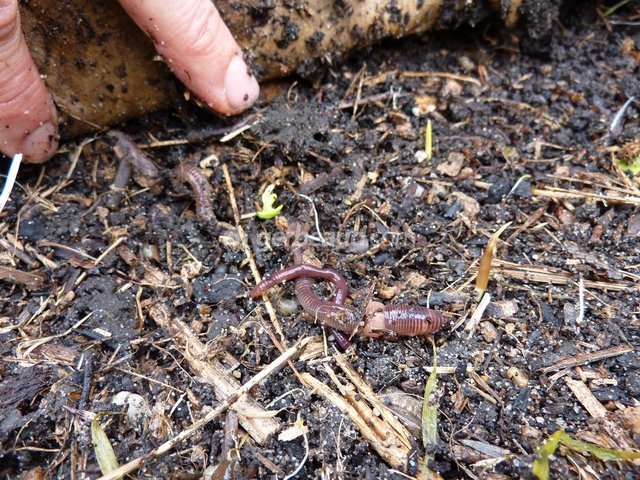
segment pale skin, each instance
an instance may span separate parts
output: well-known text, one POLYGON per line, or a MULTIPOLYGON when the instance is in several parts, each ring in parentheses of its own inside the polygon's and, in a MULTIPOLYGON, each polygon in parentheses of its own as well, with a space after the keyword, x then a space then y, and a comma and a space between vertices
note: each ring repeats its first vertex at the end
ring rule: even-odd
MULTIPOLYGON (((157 49, 173 72, 190 90, 213 110, 226 115, 237 114, 252 105, 258 97, 260 87, 244 61, 241 50, 223 21, 211 0, 119 0, 121 5, 144 32, 150 32, 157 49)), ((31 57, 20 27, 20 19, 17 0, 0 0, 0 152, 10 156, 22 152, 25 162, 40 163, 52 158, 58 147, 57 115, 54 104, 31 57)))

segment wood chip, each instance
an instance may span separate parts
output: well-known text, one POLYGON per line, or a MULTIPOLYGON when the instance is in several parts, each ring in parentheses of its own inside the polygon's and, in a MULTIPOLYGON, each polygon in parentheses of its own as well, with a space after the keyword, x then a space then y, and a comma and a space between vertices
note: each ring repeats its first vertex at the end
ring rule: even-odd
POLYGON ((36 290, 42 287, 44 283, 44 280, 42 276, 35 274, 0 265, 0 281, 5 281, 11 283, 16 283, 23 284, 28 290, 36 290))
POLYGON ((607 412, 606 408, 597 400, 585 383, 579 380, 574 380, 570 377, 566 377, 565 382, 576 398, 590 414, 593 418, 603 418, 606 416, 607 412))
POLYGON ((440 173, 452 177, 457 177, 461 170, 464 164, 465 158, 464 154, 457 152, 451 152, 448 157, 446 162, 442 163, 435 168, 440 173))

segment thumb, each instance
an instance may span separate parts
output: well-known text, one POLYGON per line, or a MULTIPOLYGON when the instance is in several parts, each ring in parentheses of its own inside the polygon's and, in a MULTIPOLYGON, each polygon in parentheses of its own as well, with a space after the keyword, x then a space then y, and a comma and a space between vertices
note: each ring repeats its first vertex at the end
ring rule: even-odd
POLYGON ((241 50, 210 0, 184 0, 177 2, 170 0, 120 0, 121 5, 138 25, 153 41, 157 50, 177 77, 197 96, 215 110, 224 114, 234 114, 242 111, 254 103, 259 93, 259 85, 245 63, 241 50))
POLYGON ((56 152, 58 143, 55 108, 27 48, 20 26, 17 0, 0 0, 0 74, 0 152, 10 156, 22 152, 25 161, 39 163, 49 159, 56 152))

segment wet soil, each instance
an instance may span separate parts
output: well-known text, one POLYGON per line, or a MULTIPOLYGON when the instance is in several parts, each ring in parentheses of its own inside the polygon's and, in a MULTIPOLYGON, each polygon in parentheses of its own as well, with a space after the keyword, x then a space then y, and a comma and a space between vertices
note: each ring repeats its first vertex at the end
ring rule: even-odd
MULTIPOLYGON (((228 168, 241 215, 256 211, 263 187, 274 182, 284 211, 276 220, 242 220, 257 268, 264 276, 293 263, 284 232, 287 222, 301 222, 326 242, 308 241, 319 262, 343 272, 351 287, 351 303, 363 305, 368 294, 389 303, 429 304, 460 321, 434 336, 439 367, 446 367, 438 377, 439 439, 430 468, 445 478, 529 478, 537 446, 559 427, 581 439, 617 448, 639 448, 637 426, 622 419, 640 400, 640 358, 637 354, 640 319, 640 183, 620 170, 612 159, 615 148, 640 137, 640 107, 630 106, 622 133, 614 138, 608 128, 627 97, 640 93, 640 28, 607 21, 591 6, 563 12, 545 48, 525 53, 517 35, 481 25, 474 29, 391 42, 356 54, 347 63, 264 88, 273 101, 259 105, 243 119, 221 120, 190 105, 122 127, 160 167, 163 190, 157 194, 131 181, 123 197, 114 200, 110 187, 119 164, 110 139, 99 137, 79 150, 74 145, 43 167, 26 167, 0 226, 3 237, 22 251, 11 267, 41 277, 36 283, 0 281, 0 475, 15 479, 23 472, 57 478, 100 475, 87 424, 77 413, 123 411, 112 399, 118 392, 134 392, 149 406, 137 421, 118 414, 101 417, 120 464, 148 452, 185 429, 219 402, 209 383, 190 370, 170 331, 159 328, 148 310, 159 302, 206 344, 211 359, 236 360, 232 375, 243 384, 280 354, 273 340, 289 345, 324 331, 291 306, 294 288, 286 286, 269 293, 285 336, 280 338, 262 303, 249 300, 248 290, 254 282, 236 227, 222 167, 228 168), (464 329, 475 308, 474 276, 487 239, 505 222, 512 222, 499 243, 488 291, 495 303, 471 332, 464 329), (186 160, 210 174, 216 223, 198 222, 190 189, 172 179, 172 168, 186 160), (433 123, 433 159, 424 161, 426 119, 433 123), (436 293, 444 291, 467 293, 467 301, 447 304, 436 293), (254 126, 222 144, 219 139, 241 121, 254 126), (557 365, 566 356, 576 362, 557 365)), ((337 406, 304 387, 287 366, 252 390, 252 397, 274 412, 283 429, 304 421, 306 434, 288 441, 275 435, 262 446, 233 426, 233 416, 221 416, 178 447, 137 472, 148 477, 201 478, 203 470, 224 463, 229 478, 284 478, 305 460, 296 478, 400 478, 337 406)), ((423 391, 433 359, 431 341, 423 338, 376 340, 356 337, 346 354, 358 374, 393 408, 415 437, 404 472, 412 476, 424 455, 419 425, 423 391)), ((633 478, 639 472, 631 463, 605 462, 563 449, 552 461, 553 478, 633 478)), ((292 364, 335 389, 326 368, 336 370, 330 338, 326 354, 292 364)), ((617 11, 614 19, 638 22, 637 5, 617 11)))

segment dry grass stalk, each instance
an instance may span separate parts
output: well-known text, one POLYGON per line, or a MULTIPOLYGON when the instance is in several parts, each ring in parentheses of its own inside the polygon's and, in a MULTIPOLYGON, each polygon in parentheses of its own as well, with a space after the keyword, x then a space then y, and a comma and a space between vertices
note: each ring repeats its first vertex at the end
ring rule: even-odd
POLYGON ((545 187, 544 189, 536 188, 532 188, 532 195, 547 198, 551 198, 567 200, 584 200, 591 199, 601 201, 606 204, 615 204, 636 206, 640 206, 640 196, 633 196, 629 195, 625 196, 610 194, 605 195, 601 194, 565 189, 554 187, 545 187))
POLYGON ((629 353, 635 351, 630 345, 619 345, 614 347, 609 348, 590 353, 579 354, 574 356, 565 357, 553 365, 543 368, 542 372, 547 373, 553 371, 561 370, 575 367, 602 360, 608 358, 629 353))
POLYGON ((307 340, 304 339, 286 351, 273 362, 266 367, 244 384, 231 393, 220 405, 208 413, 201 419, 193 423, 190 427, 152 451, 137 458, 120 467, 116 470, 107 475, 103 476, 98 480, 115 480, 138 469, 148 462, 160 457, 196 433, 207 424, 214 420, 221 414, 237 402, 242 401, 243 397, 253 388, 268 377, 277 371, 292 359, 296 357, 306 346, 307 340))
POLYGON ((393 413, 379 398, 370 387, 354 369, 351 364, 342 353, 337 353, 333 355, 337 364, 355 386, 364 398, 375 410, 379 411, 382 419, 405 441, 407 445, 410 445, 410 438, 408 430, 398 421, 393 413))
POLYGON ((471 76, 467 76, 454 73, 444 72, 407 72, 409 71, 400 73, 400 79, 409 78, 443 78, 450 79, 462 82, 470 83, 480 87, 482 86, 481 81, 471 76))
MULTIPOLYGON (((222 168, 235 222, 239 237, 253 276, 257 285, 262 279, 258 269, 245 232, 241 223, 241 216, 238 207, 233 186, 227 165, 223 163, 222 168)), ((270 319, 280 338, 280 342, 272 335, 272 340, 279 350, 283 352, 283 346, 286 347, 287 341, 281 326, 277 318, 276 313, 266 293, 262 297, 270 319)), ((268 328, 266 332, 271 332, 268 328)))
MULTIPOLYGON (((374 411, 361 400, 357 402, 358 408, 351 403, 355 401, 355 395, 347 399, 306 372, 299 375, 304 384, 313 389, 316 394, 320 395, 330 402, 342 412, 347 414, 365 438, 382 458, 393 468, 405 470, 411 454, 411 448, 407 445, 402 436, 393 429, 378 425, 381 421, 375 417, 374 411), (376 428, 372 427, 375 422, 376 428)), ((347 387, 341 383, 343 389, 347 387)), ((356 388, 351 384, 351 388, 356 388)), ((406 435, 410 435, 407 430, 406 435)))
MULTIPOLYGON (((201 377, 212 385, 216 396, 220 400, 225 400, 231 397, 240 387, 240 383, 228 373, 224 366, 216 359, 210 357, 210 352, 187 325, 172 316, 165 305, 159 303, 150 307, 149 312, 150 316, 158 325, 162 327, 173 340, 175 347, 180 351, 187 361, 193 373, 201 377)), ((279 421, 269 415, 267 410, 249 396, 242 396, 237 402, 234 408, 238 411, 239 421, 242 426, 257 443, 264 444, 280 427, 279 421)))
MULTIPOLYGON (((496 272, 504 276, 535 283, 538 283, 566 285, 573 282, 575 275, 570 272, 554 267, 542 265, 521 265, 501 260, 496 259, 494 268, 496 272)), ((584 283, 585 288, 619 291, 629 290, 629 282, 613 282, 591 281, 585 280, 584 283)))

